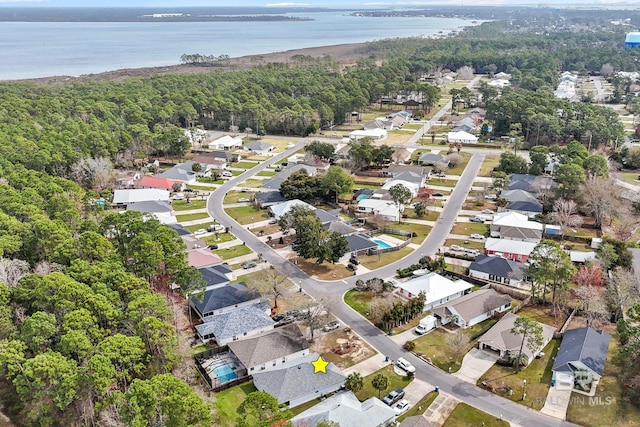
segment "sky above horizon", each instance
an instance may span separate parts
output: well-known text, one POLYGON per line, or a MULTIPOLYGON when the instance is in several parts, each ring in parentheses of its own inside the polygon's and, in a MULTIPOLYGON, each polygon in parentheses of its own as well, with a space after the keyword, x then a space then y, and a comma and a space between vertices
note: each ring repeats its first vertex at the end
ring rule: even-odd
POLYGON ((418 7, 442 5, 462 6, 466 4, 475 6, 482 5, 507 6, 534 5, 541 4, 552 7, 560 5, 576 5, 605 7, 606 6, 637 4, 637 0, 555 0, 551 1, 545 0, 410 0, 296 0, 290 1, 268 0, 236 0, 232 1, 226 0, 93 0, 90 4, 85 0, 0 0, 0 7, 20 6, 39 7, 177 7, 201 6, 214 7, 318 7, 348 8, 353 7, 418 7))

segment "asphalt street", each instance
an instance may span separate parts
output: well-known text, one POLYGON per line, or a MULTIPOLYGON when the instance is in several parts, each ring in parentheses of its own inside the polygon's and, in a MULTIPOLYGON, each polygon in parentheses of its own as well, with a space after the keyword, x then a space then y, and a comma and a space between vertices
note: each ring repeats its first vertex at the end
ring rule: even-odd
POLYGON ((465 382, 426 363, 400 347, 391 340, 381 331, 343 302, 343 294, 354 285, 355 280, 376 277, 386 278, 394 275, 397 268, 417 262, 421 256, 434 254, 443 243, 452 227, 476 176, 486 153, 478 151, 474 152, 468 164, 435 226, 420 247, 408 256, 399 261, 364 275, 354 276, 344 280, 332 281, 314 280, 289 261, 282 258, 271 248, 259 240, 256 236, 224 212, 223 200, 226 193, 234 187, 276 162, 292 154, 304 146, 308 141, 303 140, 294 147, 275 156, 225 183, 210 195, 207 204, 208 213, 220 223, 231 228, 233 234, 266 260, 310 295, 327 306, 329 310, 343 322, 349 326, 380 352, 394 360, 401 356, 407 359, 417 367, 416 377, 438 386, 444 391, 466 403, 488 413, 520 426, 570 426, 574 424, 550 417, 491 393, 481 388, 465 382))

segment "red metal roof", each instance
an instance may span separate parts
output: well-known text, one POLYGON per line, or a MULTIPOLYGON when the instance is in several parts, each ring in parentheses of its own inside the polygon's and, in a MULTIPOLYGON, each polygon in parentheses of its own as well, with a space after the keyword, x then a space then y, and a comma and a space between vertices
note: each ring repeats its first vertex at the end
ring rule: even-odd
POLYGON ((155 177, 149 176, 143 176, 140 180, 134 181, 134 185, 138 187, 153 188, 171 190, 173 186, 177 181, 164 178, 155 177))

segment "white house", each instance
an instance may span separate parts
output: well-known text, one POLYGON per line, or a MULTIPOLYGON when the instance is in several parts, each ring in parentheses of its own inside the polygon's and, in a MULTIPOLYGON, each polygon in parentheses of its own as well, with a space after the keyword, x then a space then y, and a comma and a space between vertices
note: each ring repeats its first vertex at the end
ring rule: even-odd
POLYGON ((421 186, 420 183, 412 182, 393 178, 388 180, 387 180, 381 188, 382 190, 388 190, 395 185, 400 184, 404 186, 411 191, 412 198, 416 197, 418 193, 421 186))
POLYGON ((252 153, 256 155, 266 155, 277 148, 271 144, 261 141, 251 141, 244 145, 244 150, 248 152, 252 153))
POLYGON ((398 208, 393 201, 373 198, 369 198, 358 201, 357 208, 357 212, 381 216, 390 221, 398 221, 399 217, 399 213, 398 208))
POLYGON ((230 150, 242 147, 242 138, 238 136, 234 137, 228 136, 230 135, 226 135, 213 141, 208 144, 208 148, 214 150, 230 150))
POLYGON ((495 215, 492 223, 490 227, 490 236, 496 238, 537 243, 541 241, 544 225, 535 221, 530 221, 527 216, 516 212, 502 212, 495 215))
POLYGON ((276 219, 280 219, 280 217, 284 215, 288 212, 295 206, 299 206, 307 208, 311 210, 316 210, 316 208, 309 204, 301 200, 297 199, 293 199, 284 202, 272 205, 267 208, 269 213, 276 219))
POLYGON ((520 241, 506 239, 488 238, 485 242, 485 251, 486 255, 497 255, 514 261, 525 262, 528 260, 530 254, 537 244, 536 242, 520 241))
POLYGON ((375 128, 377 129, 363 130, 358 130, 352 131, 349 135, 350 140, 357 140, 369 137, 375 140, 382 140, 388 137, 388 133, 385 129, 375 128))
POLYGON ((267 392, 277 399, 279 404, 284 404, 291 408, 337 391, 344 386, 345 376, 340 369, 330 362, 326 367, 326 372, 316 373, 313 362, 319 359, 318 353, 312 353, 280 365, 274 369, 253 373, 254 386, 260 391, 267 392))
POLYGON ((117 205, 124 205, 137 202, 158 201, 169 201, 170 192, 166 190, 154 189, 126 189, 124 190, 114 190, 113 203, 117 205))
POLYGON ((239 341, 230 342, 228 345, 230 350, 243 365, 247 370, 248 374, 276 369, 286 363, 300 358, 306 356, 310 353, 308 342, 296 324, 289 324, 264 333, 256 337, 239 341))
POLYGON ((511 308, 511 298, 506 295, 501 295, 492 289, 482 289, 468 294, 447 303, 432 308, 432 313, 438 320, 443 325, 447 324, 452 322, 461 328, 467 328, 475 325, 491 317, 496 313, 501 313, 511 308))
POLYGON ((447 139, 449 143, 478 144, 478 137, 467 132, 463 131, 458 131, 456 132, 451 132, 447 133, 447 139))
POLYGON ((415 298, 423 291, 426 297, 424 311, 426 311, 438 305, 451 301, 464 295, 472 289, 472 285, 462 280, 453 281, 434 272, 425 275, 417 277, 399 285, 399 294, 404 297, 409 298, 415 298))

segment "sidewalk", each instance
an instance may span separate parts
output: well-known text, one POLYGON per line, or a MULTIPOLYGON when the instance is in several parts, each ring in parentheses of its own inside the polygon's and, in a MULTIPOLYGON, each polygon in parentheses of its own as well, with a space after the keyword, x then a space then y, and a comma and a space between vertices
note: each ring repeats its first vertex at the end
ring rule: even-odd
POLYGON ((391 364, 391 360, 388 362, 385 361, 385 356, 379 353, 376 349, 372 347, 374 351, 376 351, 375 355, 359 363, 343 370, 344 374, 347 376, 354 372, 359 372, 363 378, 364 377, 373 373, 381 369, 382 368, 391 364))
POLYGON ((438 396, 431 404, 428 409, 424 412, 423 416, 431 426, 441 426, 446 420, 459 402, 457 399, 447 393, 439 392, 438 396))

